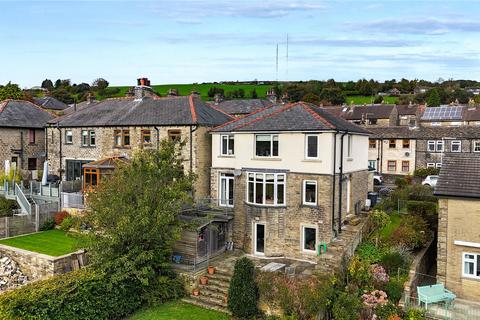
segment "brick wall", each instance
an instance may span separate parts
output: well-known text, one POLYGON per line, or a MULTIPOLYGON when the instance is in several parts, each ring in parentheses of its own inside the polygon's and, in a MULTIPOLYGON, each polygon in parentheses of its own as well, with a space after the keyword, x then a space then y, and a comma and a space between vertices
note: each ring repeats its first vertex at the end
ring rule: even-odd
POLYGON ((480 201, 467 199, 439 199, 439 222, 438 239, 437 262, 437 281, 444 284, 447 288, 453 291, 459 298, 477 300, 480 295, 480 280, 468 278, 462 275, 463 269, 463 253, 480 254, 480 248, 455 244, 454 241, 462 241, 480 244, 480 234, 478 231, 478 226, 480 222, 480 201))

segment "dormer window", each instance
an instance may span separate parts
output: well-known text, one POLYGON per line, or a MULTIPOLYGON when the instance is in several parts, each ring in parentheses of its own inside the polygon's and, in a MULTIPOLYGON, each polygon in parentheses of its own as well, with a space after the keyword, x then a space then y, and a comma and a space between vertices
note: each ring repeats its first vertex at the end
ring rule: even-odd
POLYGON ((232 135, 222 135, 221 138, 221 154, 225 156, 230 156, 234 155, 234 136, 232 135))
POLYGON ((278 147, 279 149, 278 140, 278 134, 256 134, 255 137, 255 155, 258 157, 278 157, 278 147))

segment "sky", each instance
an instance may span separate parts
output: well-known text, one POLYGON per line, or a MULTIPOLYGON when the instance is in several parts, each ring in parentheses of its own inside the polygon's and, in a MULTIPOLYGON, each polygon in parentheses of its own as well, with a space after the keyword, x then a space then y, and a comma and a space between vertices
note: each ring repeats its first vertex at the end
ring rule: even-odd
POLYGON ((191 83, 195 82, 265 80, 324 80, 332 78, 343 81, 371 78, 381 81, 389 79, 423 79, 434 81, 440 78, 469 79, 480 80, 480 21, 477 17, 480 10, 480 1, 315 1, 261 0, 213 1, 209 0, 171 1, 0 1, 0 85, 10 81, 17 83, 23 88, 39 85, 43 79, 71 79, 74 83, 90 82, 99 77, 107 79, 111 85, 135 85, 137 77, 146 76, 155 84, 191 83), (276 48, 278 44, 278 73, 276 69, 276 48), (287 33, 289 39, 287 60, 287 33))

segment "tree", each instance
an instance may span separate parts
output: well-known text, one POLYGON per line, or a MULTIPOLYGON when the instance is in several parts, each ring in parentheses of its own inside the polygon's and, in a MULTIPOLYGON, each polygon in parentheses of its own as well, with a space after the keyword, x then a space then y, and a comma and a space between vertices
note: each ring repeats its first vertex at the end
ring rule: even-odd
POLYGON ((85 220, 93 227, 89 235, 90 240, 87 247, 92 261, 92 267, 110 274, 113 282, 120 282, 129 278, 146 291, 157 283, 173 277, 170 267, 170 263, 173 243, 179 238, 182 226, 177 217, 183 206, 191 200, 189 193, 192 189, 193 175, 184 173, 181 153, 184 143, 162 140, 159 150, 141 150, 134 154, 130 164, 119 163, 113 174, 99 185, 88 197, 90 213, 85 220))
POLYGON ((340 88, 324 88, 321 92, 320 96, 320 100, 328 104, 337 105, 341 104, 345 102, 345 98, 340 88))
POLYGON ((59 79, 58 78, 55 82, 55 88, 60 88, 62 83, 63 82, 59 79))
POLYGON ((375 245, 378 246, 378 240, 380 232, 380 230, 384 227, 390 222, 390 218, 388 214, 383 211, 379 210, 374 210, 369 213, 370 220, 375 231, 376 235, 375 241, 375 245))
POLYGON ((98 88, 98 90, 102 91, 106 89, 108 87, 109 83, 108 81, 102 78, 97 78, 99 79, 94 80, 92 84, 92 86, 98 88))
POLYGON ((0 86, 0 101, 7 99, 22 99, 24 98, 24 94, 17 84, 13 84, 10 82, 4 86, 0 86))
POLYGON ((54 86, 53 87, 53 83, 50 79, 46 79, 42 81, 41 87, 48 90, 52 90, 54 86))
POLYGON ((435 88, 431 90, 430 90, 427 97, 426 102, 428 106, 432 107, 436 107, 440 106, 441 102, 439 94, 437 89, 435 88))
POLYGON ((258 97, 258 95, 255 88, 251 91, 251 98, 253 99, 257 99, 258 97))
POLYGON ((307 94, 303 96, 302 101, 314 104, 319 105, 320 101, 320 97, 313 93, 307 93, 307 94))
POLYGON ((241 319, 250 319, 257 314, 257 302, 259 298, 258 289, 255 280, 255 267, 252 261, 245 257, 243 257, 236 261, 233 275, 230 281, 230 285, 228 293, 228 307, 234 316, 241 319))

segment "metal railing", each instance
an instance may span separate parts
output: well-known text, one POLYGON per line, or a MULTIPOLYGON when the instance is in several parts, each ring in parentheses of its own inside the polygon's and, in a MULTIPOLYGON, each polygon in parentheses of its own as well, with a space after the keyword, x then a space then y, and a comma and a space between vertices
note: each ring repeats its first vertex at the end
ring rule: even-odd
POLYGON ((454 300, 451 304, 445 303, 439 303, 429 304, 426 310, 424 304, 420 306, 417 297, 406 297, 404 305, 404 309, 408 311, 408 310, 412 308, 421 309, 425 312, 427 319, 440 319, 444 320, 446 319, 450 320, 463 319, 480 319, 480 305, 477 303, 473 303, 460 299, 454 300))
POLYGON ((23 192, 21 187, 16 183, 15 186, 15 193, 17 201, 22 209, 25 213, 30 214, 32 213, 32 206, 31 204, 23 192))

